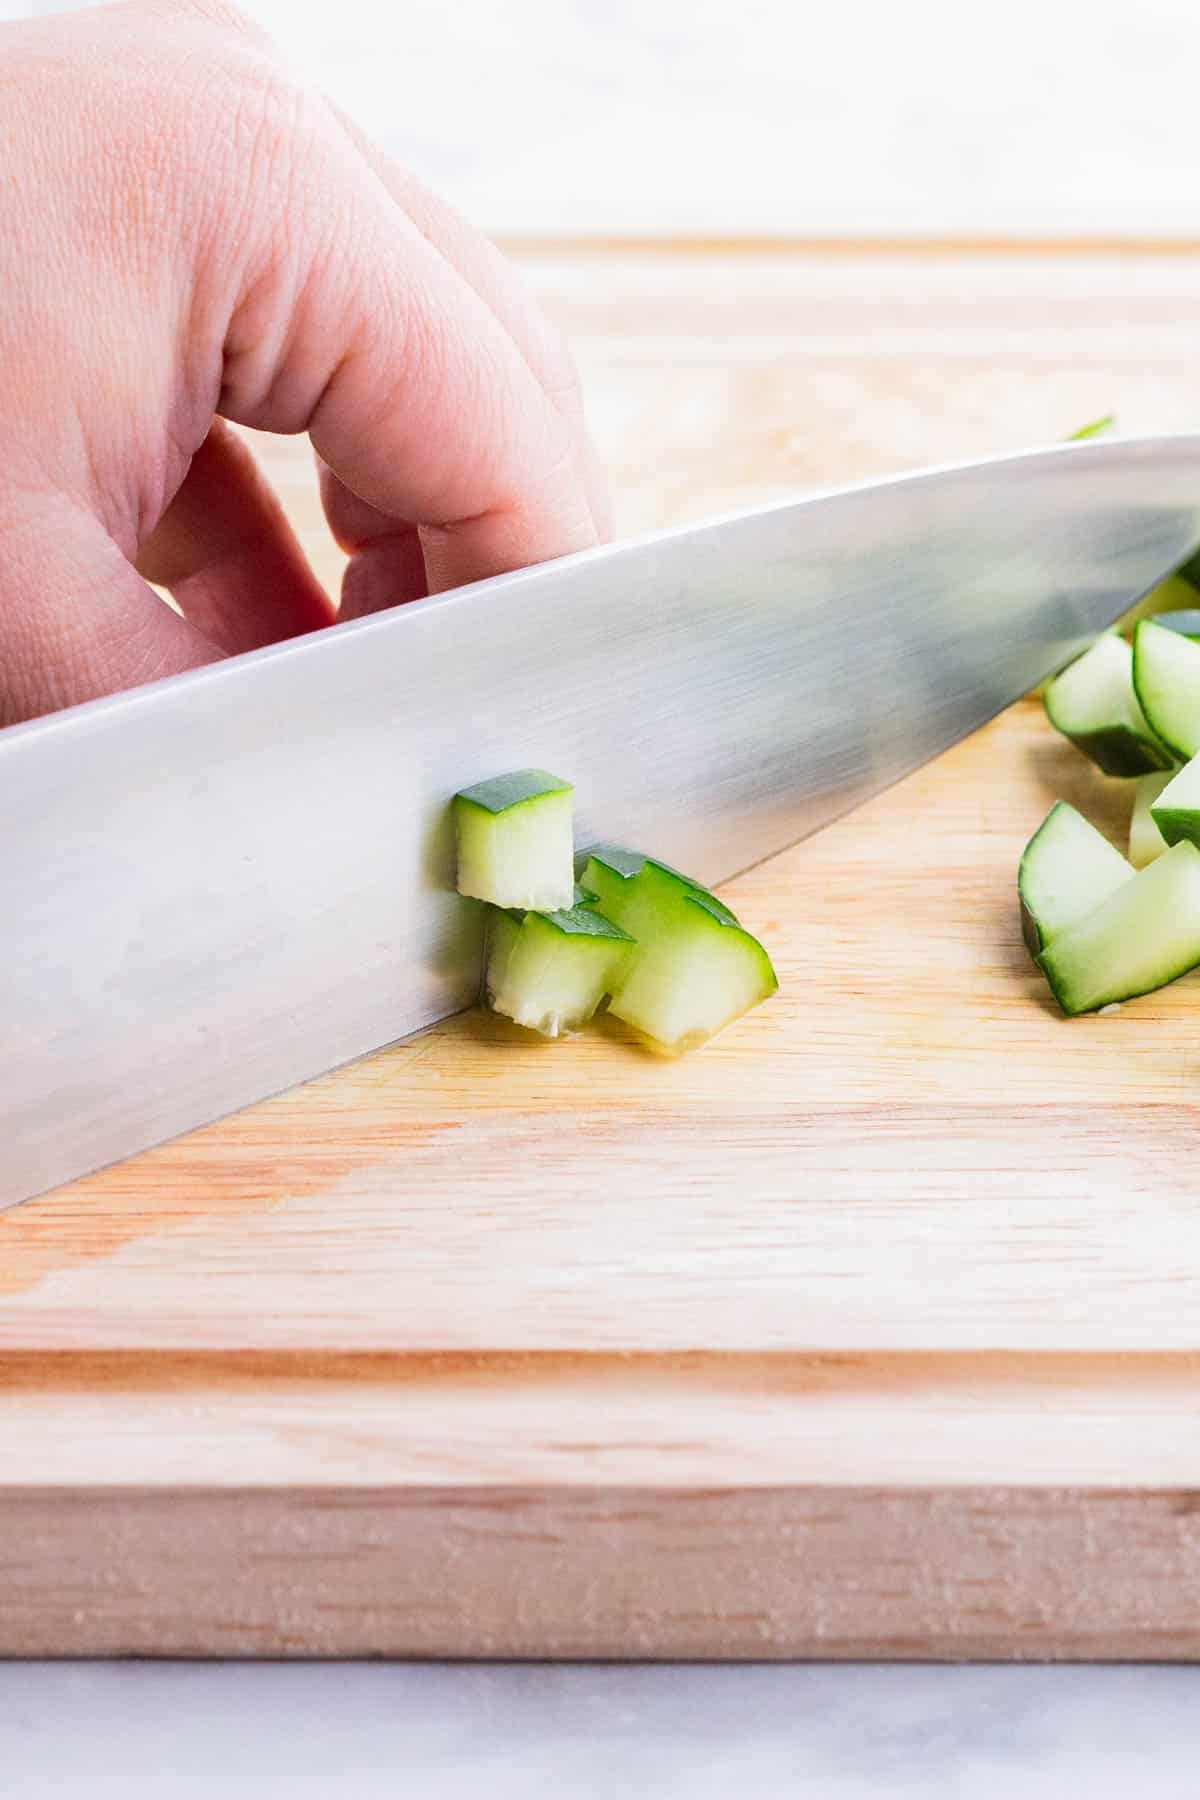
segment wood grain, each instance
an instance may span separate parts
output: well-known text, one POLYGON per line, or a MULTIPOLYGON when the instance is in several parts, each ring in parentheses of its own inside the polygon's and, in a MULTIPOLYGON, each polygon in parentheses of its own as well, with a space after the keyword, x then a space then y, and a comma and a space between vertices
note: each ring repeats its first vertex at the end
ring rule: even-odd
MULTIPOLYGON (((678 1064, 647 1057, 613 1023, 572 1043, 545 1044, 475 1013, 0 1218, 0 1651, 738 1655, 1193 1655, 1200 1651, 1200 1225, 1194 1169, 1200 980, 1193 978, 1107 1018, 1062 1021, 1021 947, 1012 889, 1019 848, 1055 796, 1070 797, 1119 841, 1129 797, 1058 742, 1028 703, 853 816, 732 885, 728 897, 776 957, 782 993, 699 1055, 678 1064)), ((1132 428, 1195 423, 1190 351, 1200 313, 1200 256, 609 255, 586 251, 528 256, 527 271, 574 337, 629 531, 826 482, 1052 438, 1106 409, 1132 428)), ((302 443, 259 445, 324 579, 338 581, 302 443)))

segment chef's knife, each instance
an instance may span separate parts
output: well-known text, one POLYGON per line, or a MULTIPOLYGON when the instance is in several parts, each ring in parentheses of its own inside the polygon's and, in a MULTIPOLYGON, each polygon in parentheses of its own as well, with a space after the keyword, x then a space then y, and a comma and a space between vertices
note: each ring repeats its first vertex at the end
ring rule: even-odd
POLYGON ((712 883, 790 844, 946 748, 1067 660, 1200 542, 1200 435, 1080 444, 854 487, 564 559, 291 641, 0 733, 0 1205, 24 1197, 188 1129, 413 1031, 471 1002, 479 976, 479 909, 455 897, 446 804, 458 787, 518 766, 544 765, 576 783, 580 843, 602 836, 649 849, 712 883))

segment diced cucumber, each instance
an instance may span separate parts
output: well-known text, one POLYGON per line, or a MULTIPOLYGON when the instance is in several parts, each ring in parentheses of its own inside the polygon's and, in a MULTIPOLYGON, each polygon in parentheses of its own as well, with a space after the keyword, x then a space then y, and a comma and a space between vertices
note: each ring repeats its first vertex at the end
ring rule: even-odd
POLYGON ((483 782, 457 793, 453 802, 458 844, 458 892, 502 907, 549 911, 573 906, 574 870, 571 785, 544 771, 531 768, 483 782))
POLYGON ((608 913, 638 941, 612 994, 609 1012, 638 1030, 655 1047, 676 1055, 699 1045, 775 991, 779 983, 765 949, 722 906, 683 876, 648 858, 628 875, 594 857, 583 877, 590 886, 609 877, 608 893, 600 892, 608 913))
POLYGON ((1135 799, 1130 827, 1128 857, 1134 868, 1143 868, 1169 848, 1152 814, 1152 808, 1162 791, 1174 778, 1174 771, 1163 771, 1137 778, 1134 784, 1135 799))
MULTIPOLYGON (((1154 623, 1194 640, 1200 639, 1200 610, 1190 605, 1177 610, 1153 614, 1154 623)), ((1193 603, 1197 597, 1194 590, 1189 589, 1193 603)))
POLYGON ((1148 619, 1137 626, 1133 642, 1133 680, 1138 703, 1154 733, 1179 761, 1186 761, 1200 751, 1200 643, 1193 643, 1189 637, 1148 619))
POLYGON ((1024 939, 1035 958, 1062 930, 1081 919, 1135 875, 1131 865, 1073 806, 1057 801, 1025 847, 1017 876, 1024 939))
POLYGON ((519 1024, 553 1038, 578 1028, 587 1021, 618 978, 633 947, 632 938, 591 906, 584 905, 556 912, 529 911, 522 920, 502 910, 493 911, 485 983, 490 1007, 519 1024))
POLYGON ((1068 1015, 1075 1015, 1141 995, 1161 987, 1200 963, 1200 851, 1192 842, 1180 842, 1127 881, 1085 917, 1056 935, 1038 959, 1056 999, 1068 1015))
POLYGON ((1169 767, 1173 758, 1155 738, 1133 689, 1131 648, 1116 634, 1105 634, 1045 689, 1045 710, 1052 724, 1109 775, 1131 776, 1169 767))
MULTIPOLYGON (((614 909, 623 906, 624 884, 636 876, 649 859, 643 853, 607 844, 591 847, 581 878, 584 885, 594 890, 601 909, 616 917, 614 909)), ((703 897, 712 909, 727 922, 737 923, 735 914, 716 897, 688 876, 659 861, 656 865, 683 883, 693 892, 703 897)))

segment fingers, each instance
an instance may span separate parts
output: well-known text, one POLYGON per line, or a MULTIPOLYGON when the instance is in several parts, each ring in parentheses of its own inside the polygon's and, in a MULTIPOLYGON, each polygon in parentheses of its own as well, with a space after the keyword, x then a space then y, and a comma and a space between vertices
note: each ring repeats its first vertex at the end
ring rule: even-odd
POLYGON ((611 499, 587 427, 578 372, 566 344, 526 286, 515 267, 490 240, 372 142, 349 116, 334 108, 345 133, 394 201, 488 306, 513 339, 532 372, 554 404, 572 424, 579 467, 598 537, 608 539, 612 530, 611 499))
POLYGON ((418 526, 392 517, 367 504, 345 486, 318 456, 317 461, 321 498, 334 538, 350 556, 342 580, 339 619, 359 617, 424 596, 428 590, 423 547, 418 526))
POLYGON ((312 572, 277 499, 261 473, 248 446, 220 420, 215 420, 167 511, 138 555, 138 568, 147 579, 168 587, 187 619, 211 641, 232 654, 331 624, 335 610, 312 572))
MULTIPOLYGON (((351 119, 334 108, 347 136, 391 198, 485 303, 512 339, 549 400, 567 420, 573 441, 577 476, 585 495, 598 539, 611 536, 612 520, 608 494, 586 425, 578 376, 567 348, 524 286, 516 270, 487 239, 370 142, 351 119)), ((354 617, 414 598, 427 591, 420 531, 410 522, 396 519, 367 505, 322 464, 320 489, 332 531, 351 556, 343 581, 341 617, 354 617)))
POLYGON ((0 726, 215 661, 221 652, 190 623, 172 612, 139 576, 93 514, 61 495, 32 496, 22 490, 8 506, 0 496, 0 536, 5 550, 0 565, 0 726))
MULTIPOLYGON (((490 308, 365 170, 361 158, 330 114, 322 131, 308 120, 305 154, 289 156, 287 244, 280 244, 279 195, 258 193, 255 230, 265 254, 251 260, 245 287, 226 334, 221 412, 268 431, 309 429, 316 449, 342 485, 385 519, 418 524, 428 585, 434 591, 587 547, 598 538, 580 469, 573 424, 550 399, 511 336, 490 308)), ((340 536, 354 548, 365 516, 333 520, 340 536)))

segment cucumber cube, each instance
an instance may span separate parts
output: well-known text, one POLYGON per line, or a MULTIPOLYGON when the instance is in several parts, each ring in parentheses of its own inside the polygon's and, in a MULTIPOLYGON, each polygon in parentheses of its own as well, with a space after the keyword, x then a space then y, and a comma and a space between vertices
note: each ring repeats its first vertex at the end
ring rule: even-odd
POLYGON ((630 936, 588 904, 564 910, 527 913, 524 917, 496 910, 491 917, 485 983, 489 1006, 516 1023, 554 1038, 583 1026, 615 983, 633 946, 630 936))
POLYGON ((531 768, 483 782, 456 794, 453 804, 458 846, 458 892, 502 907, 549 911, 573 906, 574 868, 571 785, 544 771, 531 768))
POLYGON ((609 1012, 637 1030, 656 1049, 679 1055, 701 1044, 777 989, 777 978, 766 951, 719 902, 684 876, 648 858, 634 872, 604 886, 604 872, 592 860, 584 873, 585 884, 600 887, 608 912, 637 942, 611 997, 609 1012))

